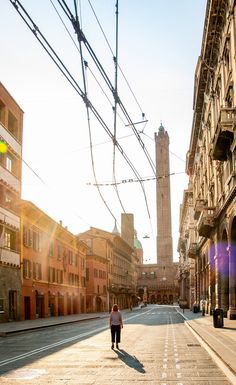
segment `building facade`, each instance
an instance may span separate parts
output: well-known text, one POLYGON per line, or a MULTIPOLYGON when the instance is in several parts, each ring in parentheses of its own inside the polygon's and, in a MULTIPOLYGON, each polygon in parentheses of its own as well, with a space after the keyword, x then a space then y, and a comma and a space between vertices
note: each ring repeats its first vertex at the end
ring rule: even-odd
POLYGON ((8 321, 21 319, 21 308, 22 294, 21 290, 20 239, 20 213, 18 204, 21 196, 21 179, 22 155, 23 111, 5 88, 0 82, 0 322, 4 322, 8 321))
POLYGON ((98 310, 107 311, 111 310, 113 304, 117 303, 120 308, 128 308, 134 306, 138 303, 137 292, 137 266, 142 254, 139 249, 140 244, 137 241, 133 226, 133 214, 122 214, 121 234, 119 234, 116 225, 112 233, 100 229, 91 227, 88 231, 79 234, 79 239, 86 243, 89 248, 87 259, 87 288, 86 301, 87 311, 93 312, 98 310))
POLYGON ((179 271, 178 278, 180 285, 180 301, 185 304, 187 308, 192 308, 195 301, 196 296, 195 287, 195 266, 194 259, 190 257, 196 250, 195 227, 193 204, 193 189, 190 181, 188 189, 184 190, 183 196, 183 200, 180 209, 180 224, 179 231, 180 235, 178 244, 179 260, 179 271), (192 246, 192 251, 190 251, 190 243, 192 246), (189 250, 189 253, 186 253, 186 250, 189 250))
POLYGON ((195 84, 193 105, 194 109, 192 129, 189 150, 187 156, 187 172, 193 187, 193 203, 195 224, 193 241, 190 240, 186 249, 186 255, 195 261, 195 300, 198 304, 203 298, 207 301, 209 313, 213 308, 223 308, 225 316, 236 319, 236 182, 235 178, 236 172, 236 63, 235 55, 236 47, 236 5, 234 0, 225 1, 208 0, 207 3, 201 51, 195 74, 195 84))
POLYGON ((21 203, 21 217, 22 221, 21 225, 22 243, 21 251, 22 271, 22 307, 23 319, 30 319, 76 314, 85 312, 86 284, 85 280, 86 270, 86 258, 87 246, 82 242, 65 227, 60 223, 56 222, 31 202, 22 200, 21 203))

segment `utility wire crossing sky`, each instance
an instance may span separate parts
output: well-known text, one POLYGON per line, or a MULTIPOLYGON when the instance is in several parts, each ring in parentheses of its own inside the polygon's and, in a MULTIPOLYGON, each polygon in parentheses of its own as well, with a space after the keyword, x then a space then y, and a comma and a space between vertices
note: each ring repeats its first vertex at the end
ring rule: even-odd
POLYGON ((154 134, 162 122, 170 137, 170 166, 172 209, 172 226, 174 245, 174 260, 178 259, 177 251, 179 216, 179 206, 182 200, 183 190, 187 187, 188 179, 185 173, 185 159, 191 133, 194 72, 200 51, 206 0, 171 0, 167 1, 155 0, 142 1, 132 0, 109 1, 105 0, 84 1, 44 0, 40 2, 8 0, 1 5, 0 23, 1 35, 5 37, 2 42, 2 52, 0 66, 1 81, 24 111, 23 168, 22 198, 30 200, 57 221, 61 220, 74 233, 82 232, 93 226, 109 231, 113 230, 116 221, 119 227, 121 212, 133 213, 135 227, 144 249, 144 261, 156 263, 156 183, 154 134))

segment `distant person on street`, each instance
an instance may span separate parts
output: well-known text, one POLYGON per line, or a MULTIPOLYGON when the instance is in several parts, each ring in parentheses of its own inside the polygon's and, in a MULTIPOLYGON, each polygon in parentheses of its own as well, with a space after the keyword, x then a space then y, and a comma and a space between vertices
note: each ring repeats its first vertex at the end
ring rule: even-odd
POLYGON ((116 348, 119 349, 120 338, 121 332, 121 328, 123 328, 123 321, 121 312, 120 312, 117 304, 114 304, 110 315, 109 321, 111 332, 111 336, 112 344, 111 348, 114 349, 114 345, 116 342, 116 348))

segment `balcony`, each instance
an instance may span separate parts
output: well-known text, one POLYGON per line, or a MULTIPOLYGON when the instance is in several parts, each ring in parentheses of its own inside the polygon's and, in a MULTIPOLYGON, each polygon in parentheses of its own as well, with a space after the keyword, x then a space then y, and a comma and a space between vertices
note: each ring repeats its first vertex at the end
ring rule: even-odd
POLYGON ((231 144, 234 138, 234 128, 236 124, 236 110, 233 108, 222 108, 220 111, 220 115, 215 134, 213 139, 212 146, 212 158, 215 160, 226 161, 228 153, 230 149, 231 144))
POLYGON ((199 236, 202 236, 206 238, 210 238, 211 233, 214 227, 215 223, 214 217, 213 210, 208 210, 204 212, 203 211, 199 219, 197 227, 197 230, 199 234, 199 236))
POLYGON ((197 220, 199 219, 200 215, 203 210, 207 205, 207 200, 203 199, 196 199, 196 201, 194 207, 194 219, 197 220))
POLYGON ((183 252, 181 253, 185 253, 186 247, 186 240, 182 238, 179 238, 178 245, 178 251, 183 252))
POLYGON ((191 242, 189 246, 188 251, 187 253, 189 258, 196 259, 198 255, 198 250, 197 243, 193 242, 191 242))
POLYGON ((0 181, 3 181, 3 183, 13 190, 14 190, 18 193, 20 193, 21 183, 19 179, 18 179, 11 173, 5 168, 0 165, 0 181))
POLYGON ((22 149, 21 145, 15 137, 7 130, 5 128, 2 124, 1 122, 0 124, 0 135, 11 147, 14 151, 15 152, 21 157, 22 153, 22 149))
POLYGON ((0 222, 1 222, 10 226, 18 230, 20 230, 20 217, 19 217, 7 210, 2 207, 0 209, 0 222))
POLYGON ((18 252, 4 248, 0 248, 0 260, 1 262, 6 264, 13 265, 20 267, 20 255, 18 252))

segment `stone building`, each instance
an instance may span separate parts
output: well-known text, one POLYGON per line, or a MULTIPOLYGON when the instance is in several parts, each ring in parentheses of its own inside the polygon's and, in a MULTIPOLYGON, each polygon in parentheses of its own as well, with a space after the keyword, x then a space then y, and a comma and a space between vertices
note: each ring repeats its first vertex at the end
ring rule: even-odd
POLYGON ((186 257, 195 260, 195 299, 198 304, 203 299, 207 300, 209 313, 213 308, 222 308, 229 318, 236 318, 236 179, 236 138, 235 134, 236 124, 236 61, 235 57, 236 47, 236 5, 234 0, 225 1, 207 0, 206 11, 201 50, 195 73, 195 78, 193 108, 194 108, 192 128, 186 168, 192 185, 193 193, 194 225, 194 238, 188 242, 186 249, 186 257))
POLYGON ((195 265, 194 261, 191 257, 190 243, 192 246, 192 253, 194 253, 196 249, 195 228, 194 220, 193 201, 193 190, 191 182, 189 183, 188 189, 184 190, 183 196, 183 200, 180 209, 180 225, 179 229, 180 235, 178 244, 179 260, 179 274, 178 278, 180 283, 180 301, 186 302, 186 306, 191 309, 195 301, 195 265), (186 253, 186 250, 189 250, 189 253, 186 253))
POLYGON ((66 228, 62 226, 62 222, 58 223, 29 201, 21 200, 21 222, 22 245, 21 249, 22 271, 22 307, 23 319, 30 319, 76 314, 85 312, 85 307, 86 285, 85 279, 86 269, 86 258, 87 246, 82 242, 66 228))
POLYGON ((22 142, 23 120, 23 111, 16 102, 3 85, 4 84, 0 83, 0 322, 4 322, 8 321, 21 319, 21 302, 22 298, 21 287, 20 260, 20 215, 18 203, 21 196, 21 180, 22 158, 22 142))

